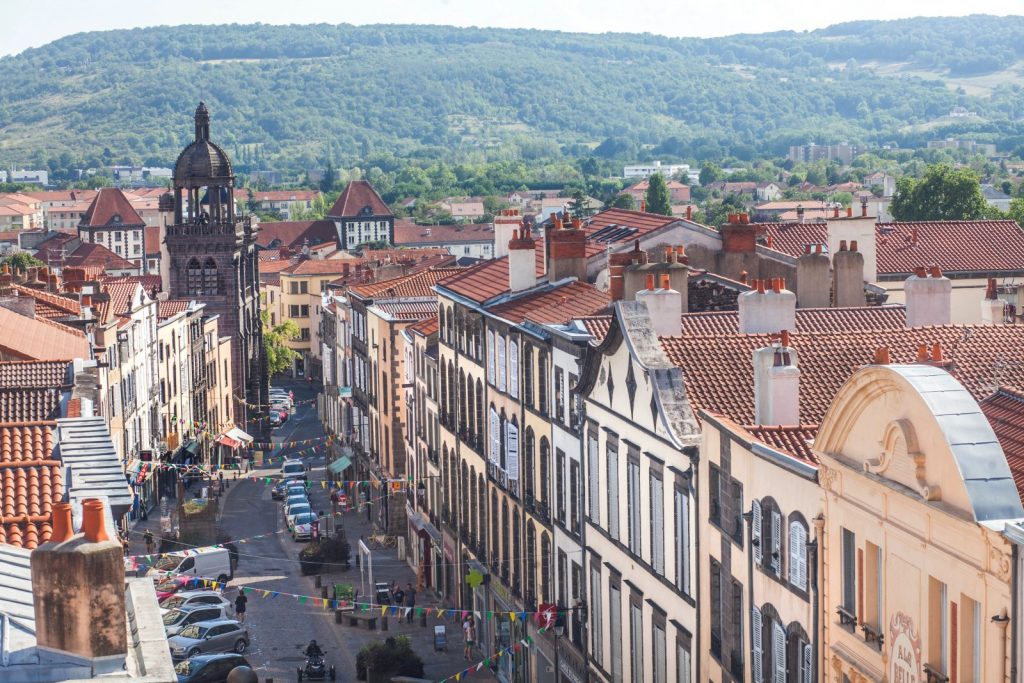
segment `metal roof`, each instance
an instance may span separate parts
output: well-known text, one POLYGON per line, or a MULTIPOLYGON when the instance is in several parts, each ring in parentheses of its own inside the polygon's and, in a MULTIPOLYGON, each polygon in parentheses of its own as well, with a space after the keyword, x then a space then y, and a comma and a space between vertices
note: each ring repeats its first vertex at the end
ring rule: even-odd
POLYGON ((107 510, 117 506, 131 507, 132 493, 125 476, 123 468, 103 419, 99 417, 57 419, 57 451, 61 460, 71 475, 65 479, 71 503, 77 520, 82 499, 99 498, 108 502, 107 510))

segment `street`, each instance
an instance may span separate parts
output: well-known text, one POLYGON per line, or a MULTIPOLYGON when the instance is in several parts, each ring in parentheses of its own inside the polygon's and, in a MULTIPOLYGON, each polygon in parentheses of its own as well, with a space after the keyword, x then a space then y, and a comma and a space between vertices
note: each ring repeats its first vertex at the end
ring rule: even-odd
MULTIPOLYGON (((355 681, 356 654, 364 644, 396 635, 409 635, 414 651, 423 659, 425 679, 436 680, 453 675, 469 665, 463 658, 461 629, 457 619, 447 623, 448 653, 433 651, 433 628, 438 620, 429 617, 424 628, 416 618, 410 626, 393 617, 388 618, 388 632, 381 631, 383 624, 378 619, 376 631, 335 623, 334 611, 322 608, 315 576, 302 576, 297 555, 305 544, 293 541, 286 530, 280 503, 271 499, 271 490, 282 460, 278 456, 310 448, 308 444, 263 455, 274 458, 250 477, 234 481, 230 472, 225 474, 229 487, 221 501, 220 530, 235 540, 252 539, 238 545, 239 564, 225 596, 233 600, 239 587, 254 588, 249 594, 245 625, 250 631, 251 645, 245 655, 262 680, 295 681, 297 668, 304 663, 303 649, 314 638, 325 652, 325 660, 336 667, 338 681, 355 681), (291 594, 263 598, 259 592, 265 590, 291 594), (269 486, 260 476, 274 477, 269 486), (304 602, 291 595, 310 596, 304 602)), ((324 437, 312 400, 319 385, 291 381, 278 384, 295 392, 296 411, 286 423, 273 431, 273 442, 279 443, 324 437)), ((338 515, 339 524, 344 524, 352 550, 350 570, 331 566, 322 577, 324 587, 339 582, 360 586, 360 574, 356 564, 358 539, 373 533, 365 515, 354 511, 338 515)), ((403 587, 417 581, 411 568, 397 557, 397 548, 373 550, 374 581, 396 581, 403 587)), ((314 511, 330 512, 329 490, 323 489, 325 456, 319 441, 314 453, 300 456, 310 467, 310 499, 314 511)), ((417 595, 417 606, 431 607, 439 604, 433 595, 417 595)), ((492 680, 486 669, 473 675, 473 680, 492 680)), ((141 549, 141 533, 134 533, 133 546, 141 549)))

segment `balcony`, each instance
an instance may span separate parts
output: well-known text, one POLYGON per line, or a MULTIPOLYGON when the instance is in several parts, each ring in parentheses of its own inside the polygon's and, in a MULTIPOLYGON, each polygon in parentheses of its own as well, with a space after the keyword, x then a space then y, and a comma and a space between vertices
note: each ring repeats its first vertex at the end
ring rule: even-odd
POLYGON ((534 515, 541 521, 546 524, 550 524, 550 511, 548 507, 548 503, 545 501, 540 501, 536 503, 534 515))
POLYGON ((864 635, 864 639, 866 643, 875 645, 880 652, 882 650, 884 643, 884 635, 881 630, 863 621, 860 625, 864 635))

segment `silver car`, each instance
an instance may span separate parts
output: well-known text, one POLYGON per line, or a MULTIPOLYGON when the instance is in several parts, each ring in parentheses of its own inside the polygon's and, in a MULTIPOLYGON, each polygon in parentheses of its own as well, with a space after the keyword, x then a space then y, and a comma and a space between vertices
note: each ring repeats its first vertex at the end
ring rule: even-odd
POLYGON ((221 619, 227 619, 229 615, 224 606, 220 605, 191 605, 173 609, 162 615, 162 619, 168 637, 176 635, 184 628, 195 623, 221 619))
POLYGON ((226 619, 194 623, 182 629, 180 633, 168 639, 172 659, 177 660, 186 659, 202 653, 213 653, 233 651, 240 654, 245 651, 249 643, 249 635, 247 629, 237 621, 226 619))
POLYGON ((169 596, 160 603, 161 610, 161 614, 165 614, 171 610, 176 608, 202 604, 213 606, 220 606, 229 607, 232 603, 228 600, 220 593, 216 591, 206 590, 195 590, 179 592, 169 596))

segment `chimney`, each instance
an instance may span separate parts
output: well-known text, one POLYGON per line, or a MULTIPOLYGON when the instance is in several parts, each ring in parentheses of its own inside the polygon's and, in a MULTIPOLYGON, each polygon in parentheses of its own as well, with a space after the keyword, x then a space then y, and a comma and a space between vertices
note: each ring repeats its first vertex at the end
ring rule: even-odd
POLYGON ((785 289, 785 284, 783 278, 775 278, 769 281, 763 280, 754 280, 753 289, 738 296, 739 318, 739 332, 743 334, 760 334, 776 332, 780 329, 795 329, 796 296, 792 292, 785 289))
POLYGON ((923 267, 916 268, 915 273, 905 280, 904 290, 906 303, 906 327, 915 327, 929 325, 949 325, 951 318, 951 296, 952 288, 951 281, 942 275, 941 271, 937 266, 933 266, 930 273, 923 267))
POLYGON ((833 208, 833 218, 839 218, 840 214, 840 207, 837 203, 833 208))
POLYGON ((522 220, 518 209, 502 209, 494 218, 493 222, 494 234, 494 258, 499 258, 508 255, 508 246, 512 238, 513 231, 519 230, 522 220))
POLYGON ((85 499, 82 503, 82 533, 72 535, 70 528, 70 507, 58 504, 53 509, 54 536, 51 540, 32 551, 30 560, 32 577, 37 644, 40 649, 67 654, 83 659, 92 667, 94 676, 123 671, 127 649, 124 563, 122 545, 109 537, 105 528, 104 505, 99 499, 85 499))
POLYGON ((890 349, 886 346, 876 348, 873 361, 873 365, 887 365, 891 363, 890 349))
POLYGON ((609 271, 609 294, 612 301, 627 300, 634 300, 636 292, 643 286, 642 279, 640 284, 634 284, 638 276, 632 266, 646 265, 648 261, 648 254, 640 249, 639 240, 635 240, 633 250, 626 252, 608 253, 609 271))
POLYGON ((755 413, 755 423, 761 425, 800 425, 799 412, 799 383, 800 373, 797 362, 798 352, 791 346, 789 332, 784 329, 778 339, 774 339, 768 347, 757 349, 753 352, 755 413))
POLYGON ((692 215, 693 205, 689 203, 686 207, 686 220, 692 220, 692 215))
POLYGON ((847 206, 846 215, 849 218, 853 216, 853 207, 852 206, 848 207, 847 206))
POLYGON ((852 241, 852 249, 848 249, 846 241, 841 239, 839 250, 833 257, 833 287, 834 303, 837 308, 860 306, 866 306, 866 297, 864 289, 864 258, 856 249, 857 241, 852 241))
POLYGON ((561 220, 556 218, 548 236, 548 261, 547 274, 549 282, 554 282, 569 277, 575 277, 581 282, 587 282, 586 235, 581 226, 579 219, 573 219, 571 224, 564 224, 561 220))
POLYGON ((797 305, 801 308, 827 308, 830 304, 830 260, 822 251, 820 244, 806 246, 805 252, 797 260, 797 305))
POLYGON ((981 320, 983 324, 990 325, 999 325, 1004 324, 1005 302, 998 298, 997 286, 995 278, 989 278, 985 295, 981 303, 981 320))
POLYGON ((805 210, 803 205, 798 205, 796 209, 797 215, 797 222, 801 224, 805 223, 805 210))
POLYGON ((868 217, 868 199, 867 195, 861 195, 861 206, 862 210, 861 217, 864 218, 868 217))
POLYGON ((756 227, 743 220, 743 214, 730 214, 728 223, 722 225, 720 230, 722 235, 722 250, 726 253, 754 253, 756 249, 756 227))
POLYGON ((670 275, 662 274, 660 284, 656 289, 656 276, 650 273, 647 277, 647 288, 636 293, 636 301, 646 303, 653 330, 657 336, 679 336, 681 332, 681 318, 683 311, 683 299, 680 292, 671 288, 670 275))
POLYGON ((641 198, 640 205, 640 211, 642 212, 646 212, 647 208, 646 207, 646 200, 642 199, 641 198))
POLYGON ((536 245, 527 227, 523 226, 521 234, 518 230, 513 232, 513 236, 508 245, 508 255, 509 287, 512 292, 519 292, 531 288, 536 285, 536 245))

